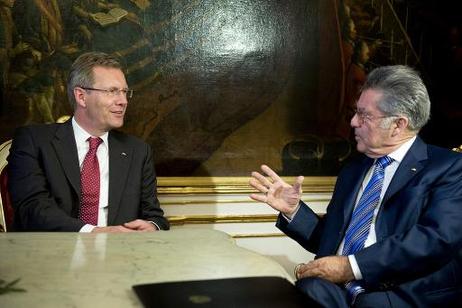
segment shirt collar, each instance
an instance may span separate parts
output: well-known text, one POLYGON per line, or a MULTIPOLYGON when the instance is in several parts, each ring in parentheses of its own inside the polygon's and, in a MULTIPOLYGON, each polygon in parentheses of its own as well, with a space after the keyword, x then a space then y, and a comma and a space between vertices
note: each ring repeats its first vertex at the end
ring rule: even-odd
MULTIPOLYGON (((77 144, 86 144, 87 139, 90 137, 97 137, 91 135, 78 124, 74 117, 72 117, 72 123, 75 139, 77 144)), ((98 137, 103 140, 103 142, 107 147, 108 143, 108 132, 107 132, 102 135, 98 137)))
POLYGON ((397 149, 389 154, 387 155, 395 161, 399 163, 403 160, 404 157, 407 153, 412 145, 415 141, 417 137, 418 136, 414 136, 414 137, 404 143, 397 149))

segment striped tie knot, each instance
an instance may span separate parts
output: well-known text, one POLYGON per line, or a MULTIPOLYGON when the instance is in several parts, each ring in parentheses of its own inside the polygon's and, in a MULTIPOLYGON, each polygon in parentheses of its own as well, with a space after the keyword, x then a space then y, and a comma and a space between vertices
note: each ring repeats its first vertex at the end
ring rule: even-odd
POLYGON ((393 159, 388 156, 384 156, 379 158, 378 158, 376 162, 376 165, 378 165, 382 168, 384 169, 388 166, 393 162, 393 159))

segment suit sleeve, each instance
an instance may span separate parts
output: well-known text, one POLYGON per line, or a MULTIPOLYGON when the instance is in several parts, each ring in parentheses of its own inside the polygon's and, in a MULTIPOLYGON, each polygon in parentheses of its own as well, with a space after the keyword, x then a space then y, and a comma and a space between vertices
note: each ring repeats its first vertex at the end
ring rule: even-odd
MULTIPOLYGON (((390 236, 358 252, 355 256, 362 273, 364 281, 371 287, 379 287, 383 285, 391 286, 420 278, 435 272, 455 258, 461 253, 462 245, 462 232, 460 231, 462 219, 462 159, 458 158, 447 164, 447 168, 438 174, 433 175, 433 181, 430 185, 420 188, 415 186, 412 201, 417 200, 415 216, 417 221, 414 225, 404 232, 390 236)), ((392 205, 400 206, 398 202, 392 205)))
POLYGON ((30 128, 19 128, 16 131, 8 159, 9 190, 11 195, 15 214, 15 219, 16 227, 23 230, 32 231, 78 231, 85 224, 77 219, 72 217, 60 208, 49 190, 50 185, 47 180, 41 157, 43 155, 35 141, 30 128))
POLYGON ((142 187, 140 205, 141 203, 141 213, 142 219, 152 221, 163 230, 169 230, 169 224, 168 220, 164 217, 164 213, 160 206, 159 201, 157 197, 157 180, 154 168, 153 160, 152 151, 150 146, 146 144, 146 158, 143 165, 142 176, 142 187))
POLYGON ((352 169, 357 167, 347 167, 341 170, 336 182, 331 200, 324 215, 318 215, 305 204, 301 200, 299 210, 289 223, 280 213, 276 226, 282 231, 297 242, 307 250, 319 257, 335 254, 341 239, 340 231, 343 229, 343 215, 345 203, 348 202, 344 196, 350 195, 352 190, 355 190, 349 177, 345 177, 345 174, 350 174, 352 169))
POLYGON ((297 213, 290 222, 281 214, 279 214, 276 226, 287 235, 296 241, 307 250, 313 253, 317 254, 324 225, 323 219, 321 218, 315 213, 304 203, 300 200, 300 206, 297 213))

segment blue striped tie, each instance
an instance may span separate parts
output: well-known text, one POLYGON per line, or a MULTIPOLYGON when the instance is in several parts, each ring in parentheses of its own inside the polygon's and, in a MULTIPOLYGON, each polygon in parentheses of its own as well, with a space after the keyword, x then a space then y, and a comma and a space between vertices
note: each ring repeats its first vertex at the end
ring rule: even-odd
MULTIPOLYGON (((356 207, 353 212, 349 227, 347 227, 342 255, 351 255, 362 249, 368 236, 375 208, 378 206, 382 188, 385 168, 394 160, 386 155, 376 160, 374 170, 371 178, 364 190, 362 195, 356 207)), ((357 295, 365 291, 360 281, 353 280, 345 284, 345 286, 351 303, 354 303, 357 295)))

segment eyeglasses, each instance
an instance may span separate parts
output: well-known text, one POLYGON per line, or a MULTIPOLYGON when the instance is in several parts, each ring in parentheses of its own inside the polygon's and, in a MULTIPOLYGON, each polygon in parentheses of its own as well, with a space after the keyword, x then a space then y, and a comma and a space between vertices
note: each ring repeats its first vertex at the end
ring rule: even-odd
POLYGON ((352 111, 354 111, 354 115, 357 115, 359 123, 362 124, 363 124, 367 121, 372 121, 376 119, 381 119, 386 118, 397 117, 397 115, 379 116, 375 116, 368 113, 362 110, 356 108, 352 111))
POLYGON ((128 99, 132 98, 134 91, 135 90, 127 89, 122 89, 114 88, 106 89, 102 89, 87 87, 79 87, 85 90, 99 91, 102 92, 106 93, 107 96, 114 97, 118 96, 121 94, 128 99))

